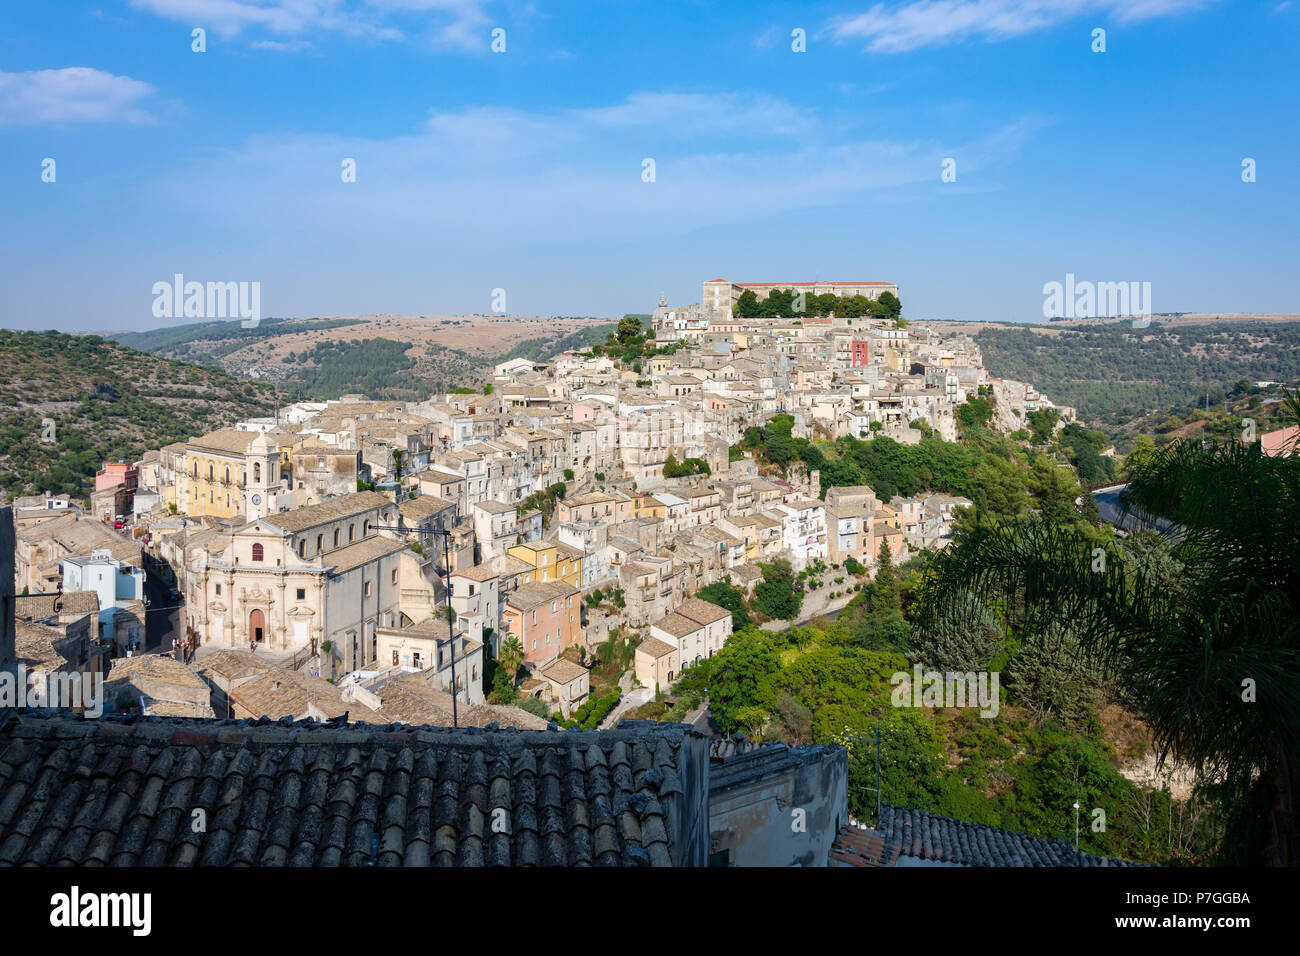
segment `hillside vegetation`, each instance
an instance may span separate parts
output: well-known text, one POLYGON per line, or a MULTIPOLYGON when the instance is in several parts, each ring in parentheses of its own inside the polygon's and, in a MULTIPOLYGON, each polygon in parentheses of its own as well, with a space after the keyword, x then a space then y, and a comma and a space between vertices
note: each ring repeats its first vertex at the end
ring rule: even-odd
POLYGON ((1193 405, 1208 392, 1222 392, 1241 379, 1293 382, 1300 378, 1300 323, 1247 323, 1135 329, 1130 321, 1079 330, 1053 330, 1053 335, 1025 328, 988 327, 975 334, 989 372, 994 376, 1030 382, 1055 402, 1076 407, 1081 418, 1095 424, 1120 425, 1159 409, 1193 405))
POLYGON ((74 336, 56 332, 17 332, 0 329, 0 360, 10 372, 0 388, 0 435, 4 453, 0 458, 0 485, 11 496, 51 491, 85 498, 93 488, 95 473, 105 460, 138 460, 146 450, 196 436, 246 417, 274 413, 274 397, 270 386, 242 381, 220 371, 157 357, 96 336, 74 336), (55 441, 42 443, 42 421, 53 420, 55 441))
POLYGON ((543 362, 568 349, 583 349, 605 340, 616 324, 587 325, 567 332, 578 319, 557 320, 555 328, 521 340, 514 325, 496 326, 481 317, 431 320, 418 327, 409 320, 386 318, 364 319, 263 320, 257 328, 245 329, 238 320, 189 324, 145 333, 121 333, 114 336, 119 342, 163 356, 215 367, 243 378, 277 382, 287 398, 324 400, 359 392, 373 399, 419 400, 464 384, 480 384, 490 376, 494 365, 517 356, 543 362), (433 339, 440 335, 467 345, 463 348, 433 339), (345 337, 329 333, 346 328, 356 333, 345 337), (478 329, 467 341, 463 329, 478 329))

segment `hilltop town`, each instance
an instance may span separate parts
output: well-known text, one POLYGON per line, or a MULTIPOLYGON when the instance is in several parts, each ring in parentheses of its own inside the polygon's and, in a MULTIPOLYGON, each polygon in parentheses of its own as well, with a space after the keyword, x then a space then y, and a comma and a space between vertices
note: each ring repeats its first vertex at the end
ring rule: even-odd
MULTIPOLYGON (((113 668, 148 651, 169 651, 172 661, 125 668, 135 676, 162 668, 135 708, 228 715, 392 717, 429 722, 507 712, 519 725, 544 727, 550 718, 591 723, 670 689, 684 668, 721 648, 732 629, 731 613, 694 595, 720 581, 752 599, 769 563, 784 559, 812 588, 804 617, 841 608, 872 576, 884 550, 895 560, 948 544, 954 515, 970 500, 932 490, 883 500, 868 486, 823 487, 818 471, 799 462, 780 472, 742 448, 746 432, 785 415, 791 437, 957 441, 957 410, 974 396, 992 395, 993 425, 1009 433, 1052 402, 1027 383, 990 379, 971 340, 909 325, 879 305, 899 302, 887 283, 746 285, 711 279, 699 304, 673 309, 661 298, 647 325, 627 318, 603 349, 502 362, 482 391, 462 387, 418 402, 372 401, 361 395, 296 404, 146 453, 138 462, 105 462, 87 504, 56 495, 16 499, 15 581, 24 606, 55 602, 58 620, 33 610, 19 636, 48 669, 113 668), (603 674, 595 693, 589 669, 611 637, 624 641, 626 670, 603 674), (760 315, 773 291, 808 302, 793 318, 760 315), (72 635, 94 630, 80 652, 72 635), (504 659, 516 668, 492 682, 504 659), (69 607, 94 609, 90 624, 69 607)), ((1073 409, 1056 408, 1060 423, 1073 419, 1073 409)))

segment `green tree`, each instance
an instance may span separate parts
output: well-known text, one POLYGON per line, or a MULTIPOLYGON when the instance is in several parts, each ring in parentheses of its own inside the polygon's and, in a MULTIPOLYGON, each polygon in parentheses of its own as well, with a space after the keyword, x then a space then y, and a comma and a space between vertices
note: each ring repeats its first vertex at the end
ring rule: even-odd
MULTIPOLYGON (((1204 447, 1197 440, 1172 444, 1130 463, 1129 504, 1177 523, 1183 535, 1172 554, 1182 564, 1185 586, 1172 590, 1162 585, 1165 575, 1113 548, 1100 565, 1080 527, 1036 519, 977 529, 934 559, 937 596, 952 595, 967 587, 985 600, 1004 599, 1028 634, 1044 634, 1053 623, 1077 637, 1080 651, 1102 668, 1117 670, 1119 681, 1150 727, 1160 750, 1221 781, 1214 789, 1230 824, 1220 849, 1224 860, 1286 865, 1300 861, 1294 795, 1300 782, 1300 533, 1300 456, 1270 457, 1236 440, 1204 447), (1271 805, 1268 828, 1261 829, 1248 809, 1271 805)), ((941 597, 923 608, 923 615, 938 614, 941 597)))
POLYGON ((1026 420, 1030 427, 1034 442, 1038 444, 1045 444, 1051 440, 1055 426, 1059 420, 1059 412, 1054 408, 1043 408, 1031 412, 1027 415, 1026 420))
POLYGON ((891 550, 887 539, 882 538, 877 563, 877 570, 870 587, 870 606, 874 611, 899 610, 899 583, 893 567, 891 550))
POLYGON ((713 658, 709 687, 710 709, 724 733, 731 734, 741 729, 752 730, 755 719, 754 709, 764 712, 770 711, 776 700, 773 678, 780 669, 780 662, 762 633, 751 627, 733 634, 713 658), (749 726, 742 727, 742 716, 749 726))
POLYGON ((1002 627, 987 606, 975 595, 969 591, 963 591, 944 606, 950 615, 933 619, 926 629, 917 633, 912 659, 934 670, 963 672, 985 670, 1004 648, 1004 636, 1002 627))
POLYGON ((755 292, 751 289, 746 289, 740 296, 733 310, 733 314, 738 317, 750 318, 761 316, 762 310, 755 292))
POLYGON ((1009 670, 1008 688, 1040 721, 1050 716, 1058 716, 1067 727, 1076 728, 1100 707, 1107 675, 1102 667, 1081 653, 1079 637, 1069 625, 1052 622, 1047 625, 1045 630, 1026 639, 1012 660, 1009 670))
POLYGON ((616 336, 619 343, 625 345, 629 344, 632 340, 641 334, 642 330, 642 324, 640 319, 634 316, 627 316, 618 323, 616 336))
POLYGON ((733 633, 741 630, 750 624, 751 619, 745 603, 744 593, 731 584, 730 576, 697 590, 695 597, 732 612, 733 633))
POLYGON ((525 658, 525 651, 518 637, 513 634, 509 634, 502 641, 498 658, 501 668, 508 677, 513 689, 515 677, 525 658))
POLYGON ((786 620, 793 620, 798 616, 803 600, 803 585, 796 579, 789 559, 778 558, 769 564, 759 563, 764 578, 755 588, 755 606, 770 618, 786 620))

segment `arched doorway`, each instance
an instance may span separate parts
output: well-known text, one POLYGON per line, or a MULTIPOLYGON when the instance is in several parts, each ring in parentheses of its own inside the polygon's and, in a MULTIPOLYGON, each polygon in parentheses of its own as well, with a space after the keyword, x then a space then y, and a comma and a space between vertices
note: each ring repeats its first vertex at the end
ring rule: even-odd
POLYGON ((255 609, 250 613, 249 622, 249 632, 251 640, 255 643, 262 643, 265 639, 265 625, 264 614, 261 609, 255 609))

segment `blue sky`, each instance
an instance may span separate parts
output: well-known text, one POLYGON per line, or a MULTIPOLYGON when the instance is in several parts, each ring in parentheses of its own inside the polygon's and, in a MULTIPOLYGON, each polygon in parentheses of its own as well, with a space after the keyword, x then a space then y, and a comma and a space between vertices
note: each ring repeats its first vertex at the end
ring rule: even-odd
POLYGON ((552 4, 450 0, 135 0, 12 2, 0 15, 0 327, 138 330, 172 323, 152 317, 152 284, 182 272, 191 281, 260 281, 263 316, 487 313, 499 287, 512 314, 614 316, 651 309, 662 292, 676 305, 700 300, 700 281, 884 280, 898 283, 908 317, 1041 321, 1044 283, 1064 280, 1151 281, 1154 311, 1299 311, 1300 141, 1295 52, 1300 46, 1300 4, 1222 0, 928 0, 853 4, 601 2, 552 4), (193 27, 206 29, 206 53, 191 52, 193 27), (1257 182, 1242 183, 1243 158, 1257 161, 1257 182), (356 159, 357 182, 341 182, 343 159, 356 159), (956 160, 956 182, 941 182, 943 159, 956 160), (807 52, 791 51, 793 29, 805 30, 807 52), (41 182, 44 158, 55 159, 56 182, 41 182), (496 27, 506 30, 504 54, 489 49, 496 27), (1094 28, 1105 29, 1106 52, 1092 52, 1094 28), (655 159, 655 182, 642 182, 643 159, 655 159))

